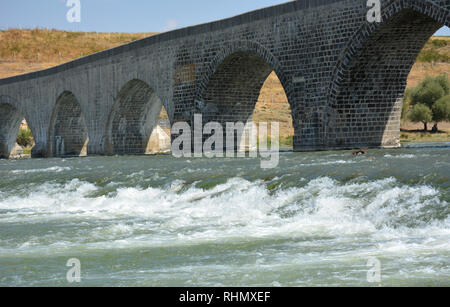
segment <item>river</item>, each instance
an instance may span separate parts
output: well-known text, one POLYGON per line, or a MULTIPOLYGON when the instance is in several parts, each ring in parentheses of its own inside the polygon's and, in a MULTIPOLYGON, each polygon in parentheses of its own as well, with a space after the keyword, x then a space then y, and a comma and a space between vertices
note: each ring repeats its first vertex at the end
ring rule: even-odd
POLYGON ((279 168, 262 170, 258 159, 177 159, 170 156, 112 157, 93 157, 65 159, 0 160, 0 286, 69 286, 66 276, 68 260, 74 258, 80 260, 81 286, 420 286, 450 286, 450 157, 448 148, 411 149, 373 150, 366 156, 353 157, 350 152, 281 153, 279 168), (381 281, 368 280, 369 259, 378 261, 381 281))

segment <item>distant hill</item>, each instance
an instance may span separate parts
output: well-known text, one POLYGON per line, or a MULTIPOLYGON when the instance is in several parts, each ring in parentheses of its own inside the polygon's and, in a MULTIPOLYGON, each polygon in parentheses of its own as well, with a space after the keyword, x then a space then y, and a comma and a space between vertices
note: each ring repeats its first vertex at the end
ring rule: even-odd
POLYGON ((0 31, 0 78, 31 72, 37 70, 48 68, 78 58, 121 45, 156 34, 156 33, 136 33, 131 34, 115 33, 96 33, 74 32, 40 29, 26 30, 10 29, 6 31, 0 31))

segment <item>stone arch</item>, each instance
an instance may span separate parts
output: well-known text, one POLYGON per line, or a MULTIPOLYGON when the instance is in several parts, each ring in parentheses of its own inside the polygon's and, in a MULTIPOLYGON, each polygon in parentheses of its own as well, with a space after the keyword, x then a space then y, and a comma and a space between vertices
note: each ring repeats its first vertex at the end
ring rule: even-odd
POLYGON ((196 98, 197 100, 201 100, 208 87, 210 80, 227 58, 236 53, 246 53, 258 57, 263 60, 265 65, 269 65, 272 69, 276 73, 286 92, 290 89, 281 64, 272 53, 260 44, 250 41, 233 41, 224 44, 222 48, 215 56, 205 69, 203 75, 197 85, 196 98))
POLYGON ((350 148, 363 146, 372 147, 398 147, 400 136, 400 120, 402 100, 406 86, 407 79, 419 53, 432 35, 443 25, 449 25, 449 11, 429 1, 409 0, 411 1, 387 1, 382 8, 382 23, 371 23, 365 22, 353 36, 341 54, 332 76, 329 92, 327 108, 333 111, 324 122, 324 130, 327 138, 325 142, 328 148, 350 148))
POLYGON ((51 119, 49 131, 49 155, 56 157, 87 156, 87 145, 89 141, 88 130, 82 110, 81 106, 73 93, 69 91, 64 91, 57 99, 51 119))
MULTIPOLYGON (((234 41, 226 44, 216 55, 209 65, 205 68, 204 73, 197 85, 194 113, 203 115, 203 122, 218 122, 223 125, 228 122, 241 122, 246 123, 252 116, 262 88, 269 75, 274 71, 277 75, 289 100, 291 103, 289 83, 284 73, 280 63, 273 54, 261 45, 255 42, 243 41, 234 41)), ((209 137, 205 135, 204 138, 209 137)))
POLYGON ((123 86, 118 95, 108 120, 106 153, 111 154, 117 154, 122 155, 126 154, 141 155, 153 152, 152 146, 154 141, 151 137, 154 130, 159 124, 159 116, 163 107, 161 100, 153 89, 146 82, 137 79, 133 79, 123 86))
POLYGON ((16 139, 20 128, 20 125, 24 117, 17 107, 17 103, 12 97, 6 96, 0 96, 0 159, 8 159, 16 143, 16 139))

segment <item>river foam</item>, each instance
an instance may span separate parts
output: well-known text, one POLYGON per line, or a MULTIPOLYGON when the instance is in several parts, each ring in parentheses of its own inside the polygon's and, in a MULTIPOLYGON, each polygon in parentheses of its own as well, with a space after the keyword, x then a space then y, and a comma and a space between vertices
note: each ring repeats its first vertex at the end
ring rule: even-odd
POLYGON ((21 174, 40 173, 49 173, 53 172, 57 173, 65 171, 69 171, 72 169, 69 167, 65 167, 53 166, 55 167, 51 167, 43 169, 37 169, 19 170, 13 170, 12 169, 11 174, 21 174))
POLYGON ((51 243, 54 247, 53 252, 85 244, 88 237, 88 248, 101 249, 152 246, 166 246, 276 239, 295 239, 311 240, 315 238, 335 238, 347 240, 359 235, 375 239, 389 239, 423 235, 430 232, 450 238, 450 228, 449 217, 443 216, 442 212, 447 212, 448 202, 439 199, 439 191, 426 185, 409 186, 401 185, 393 178, 368 182, 351 182, 342 184, 325 176, 311 181, 301 188, 280 189, 273 191, 267 190, 267 184, 261 181, 252 182, 239 178, 234 178, 207 190, 177 180, 164 188, 119 188, 115 191, 101 197, 90 197, 98 189, 95 185, 75 179, 65 184, 48 183, 29 193, 26 197, 16 196, 0 200, 0 224, 33 224, 50 223, 58 225, 72 225, 74 233, 69 238, 48 233, 41 236, 29 235, 25 241, 12 243, 1 241, 1 254, 34 252, 32 247, 43 247, 51 243), (87 234, 83 223, 90 226, 87 234))
POLYGON ((367 285, 367 260, 375 256, 382 263, 383 285, 395 286, 416 285, 450 285, 450 228, 448 151, 442 149, 426 150, 372 151, 365 157, 353 157, 350 152, 300 154, 288 153, 280 155, 280 167, 272 170, 260 170, 258 161, 250 159, 176 159, 169 157, 89 157, 85 159, 0 161, 0 285, 68 285, 65 276, 67 259, 76 258, 82 262, 83 285, 140 286, 254 286, 367 285))

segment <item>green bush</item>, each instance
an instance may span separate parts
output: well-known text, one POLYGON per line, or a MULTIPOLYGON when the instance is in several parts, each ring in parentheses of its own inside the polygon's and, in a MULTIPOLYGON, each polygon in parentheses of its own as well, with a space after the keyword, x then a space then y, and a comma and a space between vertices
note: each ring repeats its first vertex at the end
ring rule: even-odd
POLYGON ((430 50, 423 50, 419 55, 417 60, 420 62, 428 63, 439 62, 447 63, 450 61, 450 57, 448 55, 439 53, 439 52, 433 49, 428 49, 430 50))
POLYGON ((407 119, 408 113, 410 109, 412 102, 412 97, 416 89, 415 87, 413 88, 408 88, 406 89, 403 101, 401 119, 403 120, 407 119))
POLYGON ((433 114, 431 110, 427 105, 421 104, 416 104, 409 114, 409 117, 412 122, 417 123, 423 123, 424 125, 424 131, 428 131, 428 123, 432 122, 433 118, 433 114))
POLYGON ((29 147, 33 145, 33 136, 31 131, 29 128, 25 129, 20 128, 17 138, 17 142, 20 146, 25 147, 29 147))
POLYGON ((421 105, 427 106, 428 110, 420 106, 409 115, 412 122, 422 122, 425 126, 425 130, 427 130, 427 123, 434 121, 435 124, 432 130, 434 132, 438 132, 438 123, 444 121, 448 121, 448 104, 450 104, 450 83, 447 75, 442 75, 435 77, 428 77, 419 84, 416 88, 410 89, 405 93, 405 101, 402 112, 402 119, 409 110, 408 103, 414 106, 421 105), (430 112, 432 117, 430 121, 429 117, 430 112))
POLYGON ((291 135, 289 136, 280 137, 280 146, 285 147, 293 147, 294 143, 293 145, 293 138, 295 138, 291 135))
POLYGON ((419 85, 415 91, 412 96, 412 105, 423 104, 432 109, 433 104, 440 99, 446 95, 445 89, 444 89, 439 81, 434 79, 427 78, 419 85))
POLYGON ((450 95, 447 95, 439 100, 434 104, 432 109, 433 113, 433 119, 436 123, 446 121, 450 121, 450 95))
POLYGON ((401 120, 405 120, 407 117, 408 111, 409 113, 410 106, 409 102, 406 100, 404 100, 402 107, 401 120))
POLYGON ((433 47, 438 48, 446 47, 448 44, 449 43, 445 40, 437 39, 433 40, 431 40, 431 43, 433 47))
POLYGON ((445 95, 449 95, 450 93, 450 83, 447 75, 441 75, 434 78, 434 80, 443 88, 445 95))

